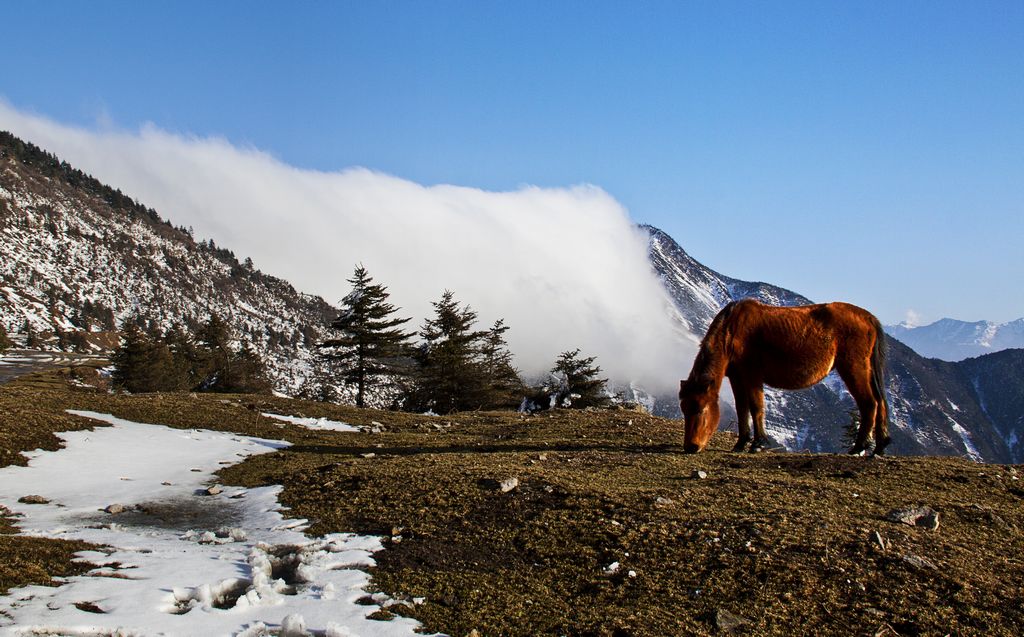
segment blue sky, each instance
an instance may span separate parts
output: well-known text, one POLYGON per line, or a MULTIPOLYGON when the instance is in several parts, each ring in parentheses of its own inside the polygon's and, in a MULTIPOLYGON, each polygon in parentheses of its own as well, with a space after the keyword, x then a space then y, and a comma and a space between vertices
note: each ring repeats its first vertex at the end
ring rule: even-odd
POLYGON ((180 134, 223 137, 237 145, 252 145, 296 167, 332 171, 360 165, 425 184, 448 183, 494 190, 589 183, 601 187, 627 207, 634 220, 664 228, 698 259, 729 276, 774 282, 818 300, 849 300, 874 310, 885 322, 899 322, 911 311, 927 322, 942 317, 1006 321, 1024 316, 1024 125, 1024 2, 928 2, 764 3, 662 2, 92 3, 4 3, 4 56, 0 57, 0 96, 16 108, 70 124, 133 130, 147 122, 180 134))

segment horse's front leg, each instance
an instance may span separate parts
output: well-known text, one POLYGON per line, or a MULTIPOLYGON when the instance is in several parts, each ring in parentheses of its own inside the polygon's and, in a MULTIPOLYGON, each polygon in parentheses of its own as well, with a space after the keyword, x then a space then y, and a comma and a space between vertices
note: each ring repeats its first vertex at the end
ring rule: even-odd
POLYGON ((750 447, 750 452, 755 453, 769 447, 769 440, 764 427, 764 400, 763 385, 758 385, 750 390, 749 394, 749 406, 755 430, 754 439, 750 447))
POLYGON ((734 452, 742 452, 750 441, 751 436, 750 431, 750 412, 749 401, 747 395, 747 390, 738 380, 730 378, 730 383, 733 389, 738 420, 738 432, 739 438, 732 450, 734 452))

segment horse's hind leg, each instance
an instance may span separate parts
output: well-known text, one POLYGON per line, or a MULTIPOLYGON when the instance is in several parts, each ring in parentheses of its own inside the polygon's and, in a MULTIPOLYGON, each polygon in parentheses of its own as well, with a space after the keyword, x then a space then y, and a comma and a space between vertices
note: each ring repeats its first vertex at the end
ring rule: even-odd
POLYGON ((873 383, 873 394, 876 400, 877 404, 874 427, 875 443, 874 454, 879 455, 883 454, 891 439, 888 433, 888 422, 887 405, 883 396, 880 395, 877 389, 873 383))
POLYGON ((861 454, 867 449, 872 430, 877 421, 880 401, 876 400, 871 386, 870 375, 868 369, 851 369, 844 366, 838 370, 848 390, 857 404, 860 414, 860 423, 856 442, 849 454, 861 454))

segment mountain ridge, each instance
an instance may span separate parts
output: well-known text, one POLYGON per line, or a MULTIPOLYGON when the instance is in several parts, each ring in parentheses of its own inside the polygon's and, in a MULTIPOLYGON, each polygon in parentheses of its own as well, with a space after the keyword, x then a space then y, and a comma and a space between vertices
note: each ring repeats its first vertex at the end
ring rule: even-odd
POLYGON ((982 355, 1007 349, 1024 349, 1024 318, 1002 323, 990 321, 977 321, 971 322, 948 318, 944 318, 926 325, 909 325, 905 323, 885 326, 886 332, 908 345, 922 356, 955 362, 982 355))

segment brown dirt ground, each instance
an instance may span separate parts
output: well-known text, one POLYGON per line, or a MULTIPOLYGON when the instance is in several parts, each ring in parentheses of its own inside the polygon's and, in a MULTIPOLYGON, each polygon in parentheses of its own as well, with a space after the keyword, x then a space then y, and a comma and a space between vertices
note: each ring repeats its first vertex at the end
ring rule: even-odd
MULTIPOLYGON (((1024 470, 947 458, 871 458, 795 453, 731 454, 729 434, 718 433, 705 454, 682 455, 680 422, 629 411, 561 411, 535 416, 495 412, 440 417, 373 411, 268 397, 224 395, 114 395, 65 385, 51 375, 19 380, 0 388, 0 465, 19 463, 19 451, 60 445, 51 432, 97 425, 62 412, 70 408, 95 410, 138 421, 225 430, 291 441, 294 446, 223 469, 221 479, 238 485, 284 484, 282 502, 313 523, 310 534, 343 531, 386 535, 386 550, 378 554, 372 585, 396 598, 424 597, 425 603, 390 608, 421 620, 427 629, 461 637, 476 629, 480 635, 661 635, 723 634, 717 620, 723 610, 747 620, 733 631, 735 635, 1018 635, 1024 623, 1024 470), (263 418, 259 411, 329 417, 359 425, 383 424, 381 434, 316 432, 263 418), (941 513, 937 531, 886 521, 889 509, 926 504, 941 513), (504 493, 499 482, 515 476, 520 484, 504 493)), ((55 547, 13 570, 58 575, 66 573, 68 555, 55 547)), ((17 549, 9 541, 31 539, 0 535, 0 564, 9 563, 17 549)), ((19 583, 0 570, 0 591, 19 583)))

